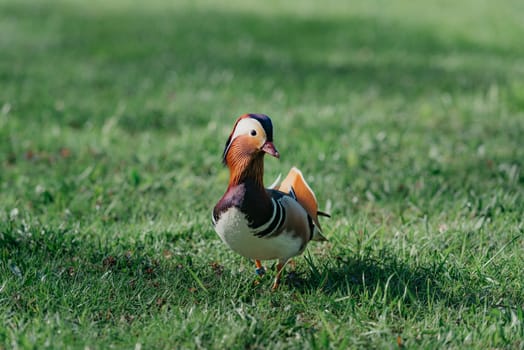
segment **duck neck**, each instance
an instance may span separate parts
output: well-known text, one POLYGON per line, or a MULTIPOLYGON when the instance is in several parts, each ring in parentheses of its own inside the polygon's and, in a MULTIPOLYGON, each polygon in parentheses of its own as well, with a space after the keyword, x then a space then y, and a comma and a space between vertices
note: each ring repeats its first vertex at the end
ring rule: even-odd
POLYGON ((263 152, 250 157, 241 157, 228 159, 227 165, 228 165, 230 171, 229 186, 230 188, 244 183, 249 183, 260 189, 264 190, 263 179, 264 169, 263 152))

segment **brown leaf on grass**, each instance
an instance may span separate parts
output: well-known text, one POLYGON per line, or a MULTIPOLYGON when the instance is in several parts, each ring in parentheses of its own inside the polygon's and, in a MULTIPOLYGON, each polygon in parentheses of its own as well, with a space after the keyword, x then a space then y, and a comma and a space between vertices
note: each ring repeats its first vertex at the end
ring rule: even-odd
POLYGON ((116 260, 112 255, 108 256, 102 261, 104 268, 109 269, 115 266, 116 264, 116 260))
POLYGON ((159 309, 160 308, 164 305, 166 304, 167 300, 164 298, 160 297, 156 299, 156 305, 159 309))
POLYGON ((404 347, 403 342, 403 341, 400 335, 398 335, 396 340, 397 342, 397 344, 399 348, 403 348, 404 347))
POLYGON ((126 323, 130 325, 131 324, 132 324, 136 317, 133 315, 127 314, 120 316, 120 323, 126 323))
POLYGON ((219 277, 222 275, 224 270, 224 266, 216 262, 211 262, 210 265, 214 272, 217 277, 219 277))
POLYGON ((25 154, 25 158, 28 160, 32 160, 35 156, 35 153, 31 150, 27 150, 25 154))
POLYGON ((64 158, 69 158, 71 156, 71 152, 70 149, 66 148, 67 147, 62 147, 59 152, 61 157, 64 158))

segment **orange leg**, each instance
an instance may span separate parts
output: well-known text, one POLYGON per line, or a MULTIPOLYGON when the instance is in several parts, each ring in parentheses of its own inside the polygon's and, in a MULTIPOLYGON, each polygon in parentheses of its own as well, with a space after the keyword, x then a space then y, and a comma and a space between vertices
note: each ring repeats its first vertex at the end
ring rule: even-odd
POLYGON ((265 269, 262 265, 260 260, 255 260, 256 269, 255 272, 258 276, 263 276, 265 273, 265 269))
POLYGON ((281 279, 282 270, 284 269, 286 262, 286 261, 279 260, 278 264, 277 265, 277 275, 276 275, 274 283, 272 287, 272 291, 274 291, 279 287, 281 279))

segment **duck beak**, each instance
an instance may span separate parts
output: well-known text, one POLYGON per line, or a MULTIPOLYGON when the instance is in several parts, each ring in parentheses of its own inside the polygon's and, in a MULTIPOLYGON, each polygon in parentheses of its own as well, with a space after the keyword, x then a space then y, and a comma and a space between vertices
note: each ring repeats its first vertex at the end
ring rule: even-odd
POLYGON ((280 157, 279 153, 276 149, 273 143, 269 141, 268 141, 262 146, 261 150, 266 153, 274 157, 278 158, 280 157))

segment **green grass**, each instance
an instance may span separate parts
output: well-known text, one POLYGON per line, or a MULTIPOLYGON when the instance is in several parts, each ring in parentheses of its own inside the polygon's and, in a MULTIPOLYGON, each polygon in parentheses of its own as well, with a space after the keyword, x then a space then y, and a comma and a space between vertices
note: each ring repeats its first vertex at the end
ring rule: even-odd
POLYGON ((357 3, 302 1, 203 1, 60 1, 0 0, 0 348, 135 348, 248 348, 294 349, 398 348, 397 337, 406 348, 524 348, 524 45, 524 7, 521 1, 362 1, 357 3), (219 162, 223 145, 237 115, 256 111, 272 116, 281 161, 266 159, 266 183, 295 165, 302 169, 332 219, 322 221, 330 243, 310 245, 304 256, 296 259, 298 276, 271 293, 271 274, 256 284, 253 264, 225 248, 211 227, 210 211, 226 187, 228 172, 219 162))

